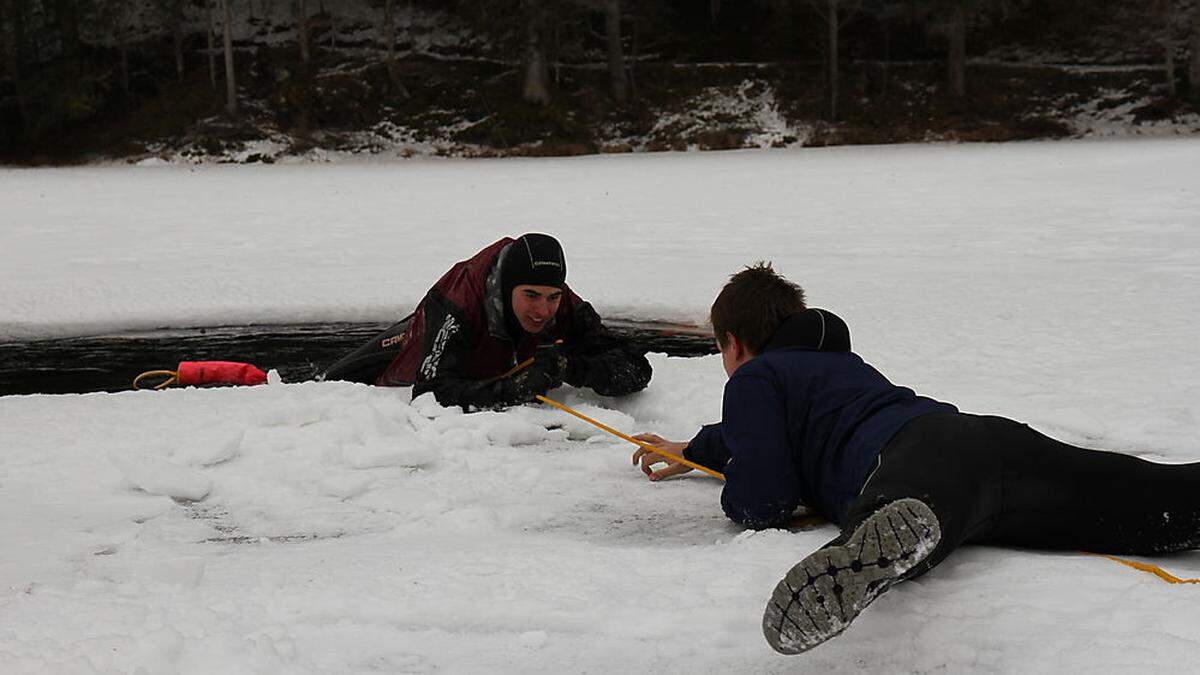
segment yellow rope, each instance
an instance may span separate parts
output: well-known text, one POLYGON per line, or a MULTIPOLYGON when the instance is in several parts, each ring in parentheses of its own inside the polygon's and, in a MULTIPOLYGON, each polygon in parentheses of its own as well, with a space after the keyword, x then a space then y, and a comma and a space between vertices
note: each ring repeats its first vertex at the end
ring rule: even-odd
MULTIPOLYGON (((566 405, 538 394, 537 399, 574 416, 604 431, 641 447, 663 457, 701 471, 718 479, 726 480, 723 474, 664 450, 651 444, 634 438, 587 416, 566 405)), ((1096 554, 1121 564, 1154 575, 1167 583, 1178 584, 1200 584, 1200 579, 1193 578, 1185 579, 1174 576, 1157 565, 1129 560, 1106 554, 1096 554)), ((178 381, 178 372, 169 370, 151 370, 139 374, 132 383, 132 388, 138 390, 142 380, 152 377, 168 377, 165 381, 155 386, 156 391, 163 389, 178 381)), ((793 527, 817 526, 827 521, 820 516, 815 514, 804 514, 793 519, 789 524, 793 527)), ((519 364, 509 371, 493 379, 498 379, 509 376, 527 367, 533 362, 532 358, 519 364)))
POLYGON ((563 404, 538 394, 537 399, 572 415, 600 429, 659 455, 703 472, 714 477, 724 480, 724 475, 707 467, 690 461, 682 457, 661 449, 647 442, 641 441, 601 423, 563 404))
POLYGON ((1146 563, 1128 560, 1111 555, 1105 554, 1093 554, 1102 556, 1120 564, 1145 572, 1149 573, 1168 583, 1175 584, 1200 584, 1200 579, 1192 578, 1186 579, 1177 577, 1164 570, 1160 567, 1150 563, 1146 563))
POLYGON ((133 381, 132 388, 139 391, 141 380, 151 377, 167 377, 169 378, 154 387, 155 390, 162 390, 178 381, 178 372, 169 370, 153 370, 140 373, 133 381))
POLYGON ((516 365, 507 371, 501 374, 484 380, 484 384, 495 382, 499 380, 507 378, 513 375, 531 365, 535 359, 531 357, 516 365))

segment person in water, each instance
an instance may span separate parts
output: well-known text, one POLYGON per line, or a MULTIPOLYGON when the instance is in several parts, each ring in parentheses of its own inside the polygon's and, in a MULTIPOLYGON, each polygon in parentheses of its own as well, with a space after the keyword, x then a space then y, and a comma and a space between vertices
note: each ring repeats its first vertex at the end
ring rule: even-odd
POLYGON ((412 386, 414 397, 430 391, 441 405, 458 405, 466 409, 495 408, 521 404, 565 383, 591 389, 600 395, 619 396, 645 389, 653 373, 643 351, 608 332, 595 310, 566 285, 567 264, 559 241, 547 234, 529 233, 515 239, 504 237, 466 260, 457 263, 431 287, 414 312, 326 370, 322 379, 355 381, 383 386, 412 386))

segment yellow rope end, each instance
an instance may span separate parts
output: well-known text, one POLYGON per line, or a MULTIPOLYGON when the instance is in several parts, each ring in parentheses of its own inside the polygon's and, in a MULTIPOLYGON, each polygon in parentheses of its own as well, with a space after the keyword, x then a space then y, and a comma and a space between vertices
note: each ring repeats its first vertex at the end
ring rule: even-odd
POLYGON ((174 383, 178 380, 178 372, 169 370, 151 370, 140 374, 132 381, 132 388, 139 391, 141 382, 145 379, 153 377, 166 377, 169 378, 153 387, 156 390, 162 390, 174 383))
POLYGON ((1154 564, 1128 560, 1114 556, 1105 554, 1097 554, 1120 564, 1145 572, 1152 574, 1164 581, 1168 583, 1177 584, 1200 584, 1200 579, 1193 578, 1187 579, 1177 577, 1164 570, 1160 567, 1154 564))

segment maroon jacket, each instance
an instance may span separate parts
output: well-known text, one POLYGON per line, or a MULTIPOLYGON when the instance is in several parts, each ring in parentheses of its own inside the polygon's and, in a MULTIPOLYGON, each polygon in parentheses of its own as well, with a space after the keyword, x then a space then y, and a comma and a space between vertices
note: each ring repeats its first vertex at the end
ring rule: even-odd
POLYGON ((571 353, 573 366, 565 381, 576 386, 588 386, 605 395, 620 395, 643 389, 650 379, 650 367, 643 354, 607 332, 593 308, 564 285, 564 296, 552 323, 536 336, 522 331, 515 341, 509 333, 496 262, 513 239, 504 237, 467 260, 455 264, 427 293, 410 318, 408 327, 399 338, 399 352, 375 383, 384 386, 414 385, 413 397, 431 390, 442 405, 489 407, 522 402, 505 400, 498 387, 490 386, 519 363, 533 356, 539 344, 550 344, 561 340, 563 349, 571 353))

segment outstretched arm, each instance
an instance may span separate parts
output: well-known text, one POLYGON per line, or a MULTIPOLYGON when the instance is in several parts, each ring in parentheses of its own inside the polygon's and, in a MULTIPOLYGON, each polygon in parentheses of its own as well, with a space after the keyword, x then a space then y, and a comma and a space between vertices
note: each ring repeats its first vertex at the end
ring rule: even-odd
MULTIPOLYGON (((705 425, 690 442, 676 442, 667 440, 653 433, 637 434, 634 438, 660 448, 671 454, 682 457, 686 460, 717 472, 723 472, 730 455, 720 436, 721 424, 705 425)), ((652 482, 691 471, 693 467, 672 459, 667 454, 657 454, 647 448, 639 448, 633 455, 632 460, 635 465, 640 465, 642 470, 652 482), (654 470, 653 466, 665 462, 666 468, 654 470)))
POLYGON ((574 386, 592 388, 596 393, 607 396, 621 396, 645 389, 650 380, 653 371, 642 350, 614 335, 606 328, 590 303, 580 300, 575 307, 571 331, 566 342, 565 351, 570 365, 565 380, 574 386))

